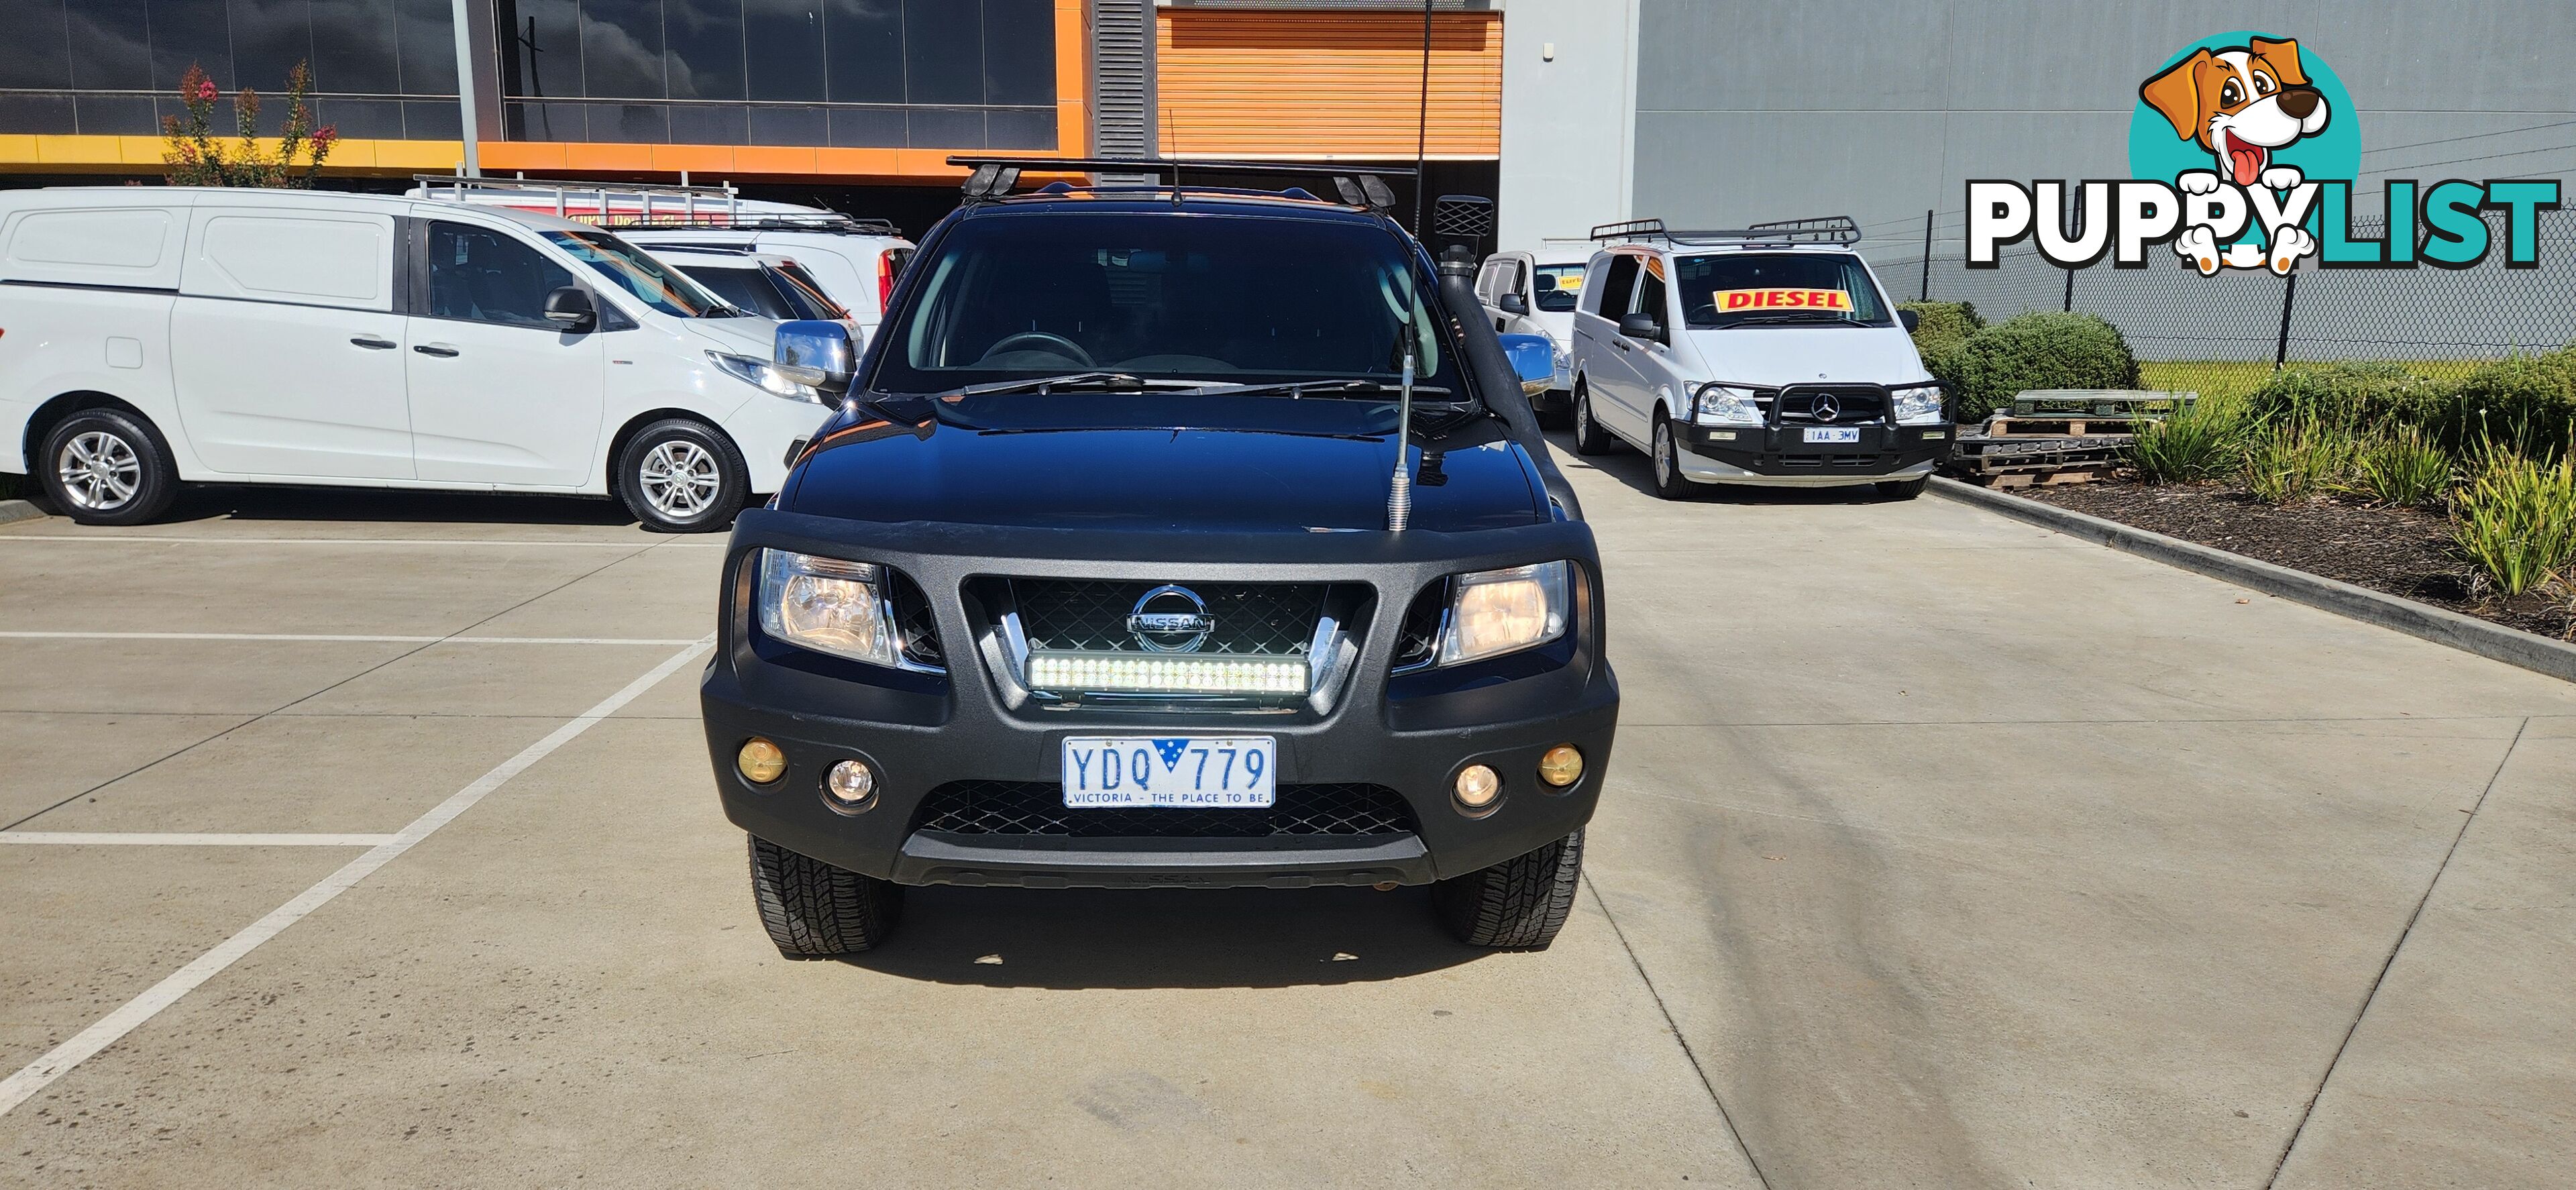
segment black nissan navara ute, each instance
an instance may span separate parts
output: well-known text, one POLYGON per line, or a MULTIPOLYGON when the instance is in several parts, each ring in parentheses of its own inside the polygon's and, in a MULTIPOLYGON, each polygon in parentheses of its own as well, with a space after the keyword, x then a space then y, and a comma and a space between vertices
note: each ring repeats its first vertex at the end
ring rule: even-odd
POLYGON ((1438 263, 1388 215, 1377 178, 1357 203, 1231 189, 1055 186, 1017 195, 989 163, 968 183, 969 202, 927 234, 860 360, 837 323, 786 323, 778 333, 778 382, 812 386, 833 406, 770 507, 740 516, 724 559, 719 647, 701 685, 704 723, 724 810, 749 836, 751 879, 763 925, 790 958, 854 953, 888 937, 910 884, 1133 888, 1427 884, 1444 921, 1468 944, 1545 947, 1569 914, 1584 838, 1610 759, 1619 692, 1604 653, 1604 588, 1594 538, 1541 440, 1512 357, 1479 311, 1468 262, 1438 263))

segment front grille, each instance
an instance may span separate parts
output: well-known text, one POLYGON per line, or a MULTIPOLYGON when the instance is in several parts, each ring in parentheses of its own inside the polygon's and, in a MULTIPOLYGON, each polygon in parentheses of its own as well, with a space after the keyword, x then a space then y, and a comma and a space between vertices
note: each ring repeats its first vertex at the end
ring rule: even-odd
POLYGON ((925 669, 944 669, 944 655, 938 636, 935 619, 925 593, 912 579, 900 572, 893 572, 888 595, 898 642, 905 660, 925 669))
POLYGON ((1886 412, 1886 397, 1883 391, 1873 387, 1816 386, 1791 388, 1782 392, 1777 399, 1781 424, 1819 424, 1850 425, 1865 424, 1884 420, 1886 412), (1830 394, 1840 409, 1830 421, 1817 416, 1815 408, 1818 398, 1830 394))
MULTIPOLYGON (((1147 652, 1128 623, 1140 599, 1159 583, 1026 578, 1009 580, 1010 593, 1018 609, 1022 631, 1031 650, 1072 651, 1147 652)), ((1195 651, 1201 654, 1256 654, 1274 656, 1303 656, 1308 650, 1331 589, 1327 584, 1193 583, 1188 588, 1203 600, 1215 626, 1195 651)))
POLYGON ((924 800, 914 822, 916 830, 964 835, 1087 838, 1263 838, 1287 836, 1363 836, 1413 833, 1416 824, 1408 805, 1393 789, 1373 784, 1279 785, 1275 806, 1263 809, 1097 808, 1070 809, 1063 805, 1059 782, 962 781, 939 785, 924 800))

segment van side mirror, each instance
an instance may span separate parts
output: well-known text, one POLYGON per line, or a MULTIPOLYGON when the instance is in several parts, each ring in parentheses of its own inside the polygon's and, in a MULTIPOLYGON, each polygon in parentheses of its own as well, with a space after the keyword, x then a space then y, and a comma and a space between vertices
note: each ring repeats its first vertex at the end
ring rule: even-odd
POLYGON ((1552 388, 1555 374, 1555 349, 1553 341, 1545 335, 1531 334, 1504 334, 1497 337, 1526 394, 1534 395, 1552 388))
POLYGON ((1651 313, 1633 312, 1624 316, 1619 323, 1619 333, 1625 337, 1661 341, 1663 337, 1663 327, 1651 313))
POLYGON ((1516 316, 1526 316, 1529 312, 1528 302, 1522 295, 1515 293, 1505 293, 1499 297, 1496 303, 1498 309, 1509 315, 1516 316))
POLYGON ((791 320, 778 325, 774 342, 774 358, 779 370, 793 380, 834 395, 847 392, 855 371, 855 351, 846 326, 840 322, 821 320, 791 320))
POLYGON ((1899 320, 1904 330, 1910 334, 1918 329, 1921 319, 1921 315, 1919 311, 1912 309, 1899 309, 1898 314, 1899 320))
POLYGON ((596 328, 598 321, 597 311, 588 293, 578 286, 564 286, 552 290, 547 296, 543 311, 544 317, 566 333, 585 333, 596 328))

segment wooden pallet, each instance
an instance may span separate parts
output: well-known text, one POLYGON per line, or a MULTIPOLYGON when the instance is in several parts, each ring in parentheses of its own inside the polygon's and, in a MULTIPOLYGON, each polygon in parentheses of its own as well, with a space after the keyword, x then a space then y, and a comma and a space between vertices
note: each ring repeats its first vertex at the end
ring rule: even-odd
POLYGON ((2039 438, 2131 436, 2138 421, 2158 420, 2154 417, 2125 414, 2034 414, 1990 414, 1984 428, 1986 435, 1993 438, 2017 437, 2039 438))

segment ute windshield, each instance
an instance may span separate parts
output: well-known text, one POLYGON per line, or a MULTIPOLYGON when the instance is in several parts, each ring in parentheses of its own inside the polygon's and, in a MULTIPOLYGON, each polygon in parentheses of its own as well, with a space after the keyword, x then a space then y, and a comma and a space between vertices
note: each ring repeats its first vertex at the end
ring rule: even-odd
POLYGON ((1854 325, 1880 327, 1895 325, 1886 304, 1858 257, 1843 253, 1726 253, 1677 257, 1674 263, 1685 324, 1693 328, 1790 325, 1854 325))
MULTIPOLYGON (((1376 381, 1392 387, 1400 378, 1406 311, 1425 283, 1399 238, 1372 224, 1303 218, 1078 212, 1012 213, 961 220, 918 262, 919 287, 887 326, 873 390, 888 393, 930 393, 1073 374, 1135 379, 1133 387, 1178 388, 1191 381, 1224 388, 1288 381, 1376 381)), ((1462 393, 1453 347, 1430 310, 1416 305, 1417 383, 1462 393)), ((1298 389, 1297 396, 1379 395, 1375 384, 1298 389)))

